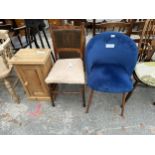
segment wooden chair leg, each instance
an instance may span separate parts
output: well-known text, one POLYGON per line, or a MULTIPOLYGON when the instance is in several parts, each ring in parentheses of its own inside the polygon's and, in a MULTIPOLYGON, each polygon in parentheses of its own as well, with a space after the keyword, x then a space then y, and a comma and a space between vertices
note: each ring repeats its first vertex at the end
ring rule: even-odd
POLYGON ((136 87, 138 83, 138 81, 136 81, 133 86, 133 87, 132 91, 129 92, 126 96, 125 102, 126 100, 126 103, 131 96, 136 87))
POLYGON ((86 111, 84 112, 88 113, 89 112, 89 108, 92 102, 92 99, 94 91, 92 90, 91 90, 88 101, 88 106, 87 104, 86 111))
POLYGON ((5 78, 4 81, 4 83, 8 91, 12 97, 15 102, 18 103, 19 103, 19 98, 16 94, 16 93, 11 84, 9 80, 5 78))
POLYGON ((83 106, 84 108, 86 106, 85 97, 85 85, 83 85, 82 88, 82 94, 83 106))
POLYGON ((51 96, 52 106, 55 107, 54 99, 52 95, 51 96))
POLYGON ((51 92, 49 92, 51 99, 52 106, 55 107, 54 99, 53 94, 53 92, 52 85, 49 85, 49 91, 51 92))
POLYGON ((126 101, 125 102, 126 97, 126 93, 123 93, 122 98, 122 103, 121 108, 122 106, 121 116, 123 117, 124 116, 124 112, 126 101))

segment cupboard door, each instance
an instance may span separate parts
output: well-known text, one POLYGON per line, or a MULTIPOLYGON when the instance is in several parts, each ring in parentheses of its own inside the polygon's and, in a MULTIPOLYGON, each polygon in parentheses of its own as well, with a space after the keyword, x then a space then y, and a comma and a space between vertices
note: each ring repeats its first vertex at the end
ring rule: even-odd
POLYGON ((21 78, 23 82, 23 84, 28 93, 30 97, 35 97, 33 98, 49 96, 48 93, 48 91, 45 83, 44 80, 43 74, 41 70, 41 66, 29 65, 23 65, 25 66, 20 66, 18 69, 18 70, 20 73, 21 78))

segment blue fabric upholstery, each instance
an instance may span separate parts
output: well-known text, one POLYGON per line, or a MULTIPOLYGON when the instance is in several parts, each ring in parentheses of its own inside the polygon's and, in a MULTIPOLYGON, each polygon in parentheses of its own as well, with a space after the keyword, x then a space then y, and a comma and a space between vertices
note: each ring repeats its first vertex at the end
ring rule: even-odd
POLYGON ((92 38, 89 42, 86 49, 85 60, 86 63, 87 81, 88 86, 94 90, 106 92, 120 93, 127 92, 131 91, 133 87, 131 76, 136 64, 138 55, 138 50, 136 45, 134 41, 127 36, 121 33, 117 32, 104 32, 92 38))

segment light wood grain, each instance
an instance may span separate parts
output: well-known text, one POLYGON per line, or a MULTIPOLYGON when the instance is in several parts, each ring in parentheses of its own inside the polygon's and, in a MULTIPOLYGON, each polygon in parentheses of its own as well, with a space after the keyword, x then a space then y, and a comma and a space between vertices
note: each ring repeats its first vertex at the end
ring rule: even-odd
POLYGON ((21 65, 26 64, 45 64, 50 55, 51 50, 49 49, 22 49, 20 50, 13 56, 11 60, 9 60, 9 63, 14 64, 23 64, 21 65))
POLYGON ((48 49, 23 49, 19 51, 20 53, 15 55, 10 63, 14 64, 15 69, 20 80, 26 92, 28 98, 32 100, 50 100, 49 89, 46 83, 45 84, 45 79, 51 68, 52 67, 52 63, 50 55, 50 50, 48 49), (41 55, 37 53, 38 51, 43 52, 41 55))

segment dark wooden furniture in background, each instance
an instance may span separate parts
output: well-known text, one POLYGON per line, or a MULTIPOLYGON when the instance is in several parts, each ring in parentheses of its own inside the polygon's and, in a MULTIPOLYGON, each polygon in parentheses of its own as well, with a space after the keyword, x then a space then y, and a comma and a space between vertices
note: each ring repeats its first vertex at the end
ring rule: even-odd
POLYGON ((88 22, 87 21, 86 19, 67 19, 67 22, 74 25, 75 26, 79 26, 84 25, 88 22))
POLYGON ((45 30, 45 24, 43 19, 25 19, 25 23, 28 35, 28 39, 30 44, 30 48, 32 48, 31 42, 33 42, 30 40, 34 40, 36 47, 36 48, 40 48, 40 46, 38 44, 36 37, 38 34, 41 44, 42 48, 45 48, 44 42, 41 35, 41 31, 43 33, 45 40, 47 44, 48 48, 50 48, 50 46, 45 30))
POLYGON ((104 22, 106 23, 96 24, 95 25, 95 29, 98 29, 99 31, 99 33, 107 31, 112 31, 121 32, 127 35, 130 35, 131 27, 131 23, 121 22, 104 22))
MULTIPOLYGON (((153 38, 155 34, 155 20, 147 19, 145 22, 144 27, 142 31, 142 33, 140 37, 140 40, 138 46, 139 52, 138 61, 141 62, 145 62, 143 63, 150 61, 151 61, 151 57, 152 57, 155 51, 155 43, 153 39, 153 38)), ((147 85, 146 83, 142 82, 134 70, 134 73, 133 73, 135 81, 133 90, 127 94, 126 101, 129 99, 135 89, 138 84, 138 83, 142 83, 146 85, 147 85)), ((138 63, 137 64, 138 66, 138 63)))
POLYGON ((17 28, 15 28, 10 24, 0 24, 0 29, 4 30, 8 30, 9 32, 9 38, 10 36, 12 46, 15 53, 19 50, 19 49, 24 48, 28 46, 29 46, 28 38, 27 33, 26 26, 22 26, 17 28))
POLYGON ((48 19, 49 26, 50 25, 56 26, 60 26, 64 25, 64 20, 62 19, 48 19))
POLYGON ((139 20, 133 19, 128 21, 131 23, 131 30, 130 35, 134 40, 136 43, 139 43, 141 35, 142 35, 143 27, 144 29, 145 20, 139 20))
POLYGON ((94 24, 96 20, 94 19, 91 21, 86 20, 88 19, 66 19, 69 24, 76 26, 84 25, 84 26, 86 30, 88 35, 88 32, 92 31, 91 32, 93 31, 93 34, 95 34, 95 28, 94 24))

